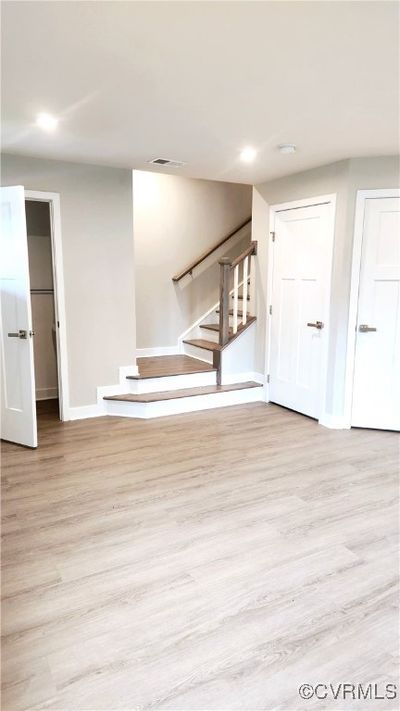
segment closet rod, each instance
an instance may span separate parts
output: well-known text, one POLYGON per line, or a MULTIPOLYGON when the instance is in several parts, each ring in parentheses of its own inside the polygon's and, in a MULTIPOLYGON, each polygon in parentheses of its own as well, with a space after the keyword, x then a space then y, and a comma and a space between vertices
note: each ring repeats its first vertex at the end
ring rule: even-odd
POLYGON ((53 294, 55 290, 51 289, 42 289, 34 288, 30 290, 32 294, 53 294))

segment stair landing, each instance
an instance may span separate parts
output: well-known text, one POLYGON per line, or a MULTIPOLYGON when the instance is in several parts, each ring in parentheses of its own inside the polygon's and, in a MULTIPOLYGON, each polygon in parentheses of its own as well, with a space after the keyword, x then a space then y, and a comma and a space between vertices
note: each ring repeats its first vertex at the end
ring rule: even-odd
POLYGON ((216 369, 210 364, 198 359, 182 354, 172 355, 149 357, 141 357, 137 358, 137 364, 140 375, 134 376, 128 376, 128 379, 134 380, 166 377, 178 375, 186 375, 207 372, 215 372, 216 369))

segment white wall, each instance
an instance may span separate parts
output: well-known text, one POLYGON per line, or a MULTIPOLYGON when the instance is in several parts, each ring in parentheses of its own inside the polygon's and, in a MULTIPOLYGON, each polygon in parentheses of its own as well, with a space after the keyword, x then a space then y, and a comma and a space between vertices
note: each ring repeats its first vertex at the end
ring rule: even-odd
MULTIPOLYGON (((196 270, 192 278, 188 277, 178 285, 172 282, 173 275, 181 270, 208 248, 251 216, 251 186, 193 179, 150 172, 134 171, 133 178, 137 337, 137 348, 176 346, 179 335, 218 301, 219 278, 218 255, 214 254, 203 268, 196 270)), ((243 243, 234 239, 222 254, 240 253, 243 243)), ((245 237, 246 243, 250 238, 250 229, 245 237)))
POLYGON ((57 396, 58 389, 56 352, 53 330, 55 318, 53 293, 35 293, 36 289, 53 289, 52 257, 50 215, 48 203, 36 201, 25 201, 26 215, 32 312, 33 328, 35 333, 34 342, 34 355, 36 399, 44 399, 57 396))
POLYGON ((70 402, 71 407, 96 404, 96 386, 118 383, 118 367, 135 364, 134 254, 133 249, 132 172, 126 170, 9 155, 2 155, 2 185, 23 185, 28 189, 60 193, 66 306, 70 402))
POLYGON ((268 261, 267 250, 269 230, 269 209, 271 205, 298 199, 333 193, 337 194, 330 319, 331 323, 328 374, 327 407, 328 413, 339 417, 343 413, 344 397, 345 365, 353 235, 356 193, 359 189, 390 188, 399 187, 399 157, 360 158, 342 161, 255 186, 253 190, 253 215, 252 238, 258 240, 258 256, 256 260, 258 289, 257 296, 257 352, 255 370, 264 372, 265 353, 267 301, 266 297, 268 261))

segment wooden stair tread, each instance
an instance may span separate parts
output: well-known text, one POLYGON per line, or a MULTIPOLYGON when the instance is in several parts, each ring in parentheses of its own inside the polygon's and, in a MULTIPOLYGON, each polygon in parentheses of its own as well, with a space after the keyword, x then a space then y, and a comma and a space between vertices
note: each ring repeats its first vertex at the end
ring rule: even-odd
MULTIPOLYGON (((238 300, 243 300, 243 295, 238 295, 238 300)), ((247 297, 247 301, 250 301, 250 296, 248 293, 247 297)), ((232 298, 233 300, 234 296, 232 293, 232 298)))
POLYGON ((210 364, 190 356, 182 354, 172 355, 148 357, 143 357, 137 358, 137 362, 139 375, 133 375, 127 376, 127 379, 137 380, 185 375, 207 372, 215 372, 216 369, 210 364))
POLYGON ((203 395, 221 393, 257 387, 262 387, 262 384, 254 381, 248 381, 248 382, 225 385, 217 386, 219 385, 202 386, 177 390, 153 393, 133 394, 131 393, 112 396, 105 396, 104 400, 120 401, 138 403, 148 403, 203 395))
MULTIPOLYGON (((256 317, 252 316, 248 316, 246 324, 244 326, 242 323, 238 324, 238 329, 237 334, 241 331, 256 320, 256 317)), ((219 324, 215 324, 212 323, 208 324, 201 324, 200 327, 206 329, 217 332, 219 331, 219 324)), ((233 333, 233 329, 231 326, 229 329, 229 337, 232 338, 234 334, 233 333)))
POLYGON ((219 324, 211 323, 209 324, 201 324, 200 327, 209 330, 218 332, 219 330, 219 324))
POLYGON ((213 351, 217 351, 221 350, 221 346, 217 343, 204 339, 185 339, 183 342, 189 345, 195 346, 203 349, 213 351))

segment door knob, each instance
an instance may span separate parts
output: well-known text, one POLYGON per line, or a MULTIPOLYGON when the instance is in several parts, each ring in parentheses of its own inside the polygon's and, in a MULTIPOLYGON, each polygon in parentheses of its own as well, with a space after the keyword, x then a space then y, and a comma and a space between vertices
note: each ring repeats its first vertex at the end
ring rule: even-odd
POLYGON ((378 330, 374 327, 370 327, 366 324, 360 324, 359 327, 359 331, 364 333, 369 332, 374 332, 378 330))
POLYGON ((8 333, 8 337, 13 337, 23 339, 27 339, 27 331, 25 330, 21 330, 21 328, 18 332, 14 332, 8 333))
POLYGON ((323 329, 324 325, 324 323, 320 321, 315 321, 317 322, 308 322, 307 325, 308 327, 312 327, 317 329, 319 330, 323 329))

